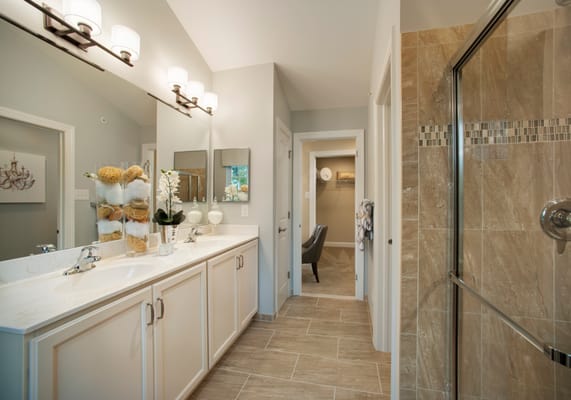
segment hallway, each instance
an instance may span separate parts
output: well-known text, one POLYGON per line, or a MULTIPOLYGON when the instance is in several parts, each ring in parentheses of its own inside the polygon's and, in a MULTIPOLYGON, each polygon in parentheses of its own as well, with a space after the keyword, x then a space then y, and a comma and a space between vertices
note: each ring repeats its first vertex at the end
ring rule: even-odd
POLYGON ((371 343, 371 329, 367 303, 358 301, 308 297, 289 297, 283 307, 278 318, 271 322, 255 320, 193 394, 190 398, 197 400, 310 399, 337 400, 389 400, 390 390, 390 353, 375 352, 371 343))

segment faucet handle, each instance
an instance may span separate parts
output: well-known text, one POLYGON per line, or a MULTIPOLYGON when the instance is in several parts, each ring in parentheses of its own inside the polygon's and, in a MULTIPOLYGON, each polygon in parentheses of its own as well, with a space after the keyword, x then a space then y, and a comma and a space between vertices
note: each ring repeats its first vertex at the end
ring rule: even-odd
POLYGON ((93 256, 93 252, 94 250, 98 250, 98 248, 97 246, 89 245, 87 246, 86 246, 81 249, 80 256, 86 251, 88 252, 87 257, 91 257, 93 256))

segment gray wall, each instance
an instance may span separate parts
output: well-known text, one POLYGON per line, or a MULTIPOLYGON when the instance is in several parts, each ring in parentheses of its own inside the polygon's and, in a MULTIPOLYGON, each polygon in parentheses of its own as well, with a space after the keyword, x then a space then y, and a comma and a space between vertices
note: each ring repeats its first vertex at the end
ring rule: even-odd
POLYGON ((297 111, 291 112, 291 127, 293 132, 306 132, 328 130, 357 129, 366 129, 368 124, 368 111, 367 107, 359 107, 355 108, 346 108, 330 109, 297 111))
MULTIPOLYGON (((0 149, 31 154, 42 155, 46 157, 46 165, 45 176, 36 176, 37 179, 46 179, 46 194, 45 203, 0 203, 0 218, 2 228, 0 230, 0 260, 4 260, 28 255, 37 251, 35 247, 37 244, 50 243, 57 246, 57 226, 59 195, 59 133, 51 130, 4 118, 0 118, 0 149)), ((0 160, 0 165, 7 164, 9 160, 0 160)))

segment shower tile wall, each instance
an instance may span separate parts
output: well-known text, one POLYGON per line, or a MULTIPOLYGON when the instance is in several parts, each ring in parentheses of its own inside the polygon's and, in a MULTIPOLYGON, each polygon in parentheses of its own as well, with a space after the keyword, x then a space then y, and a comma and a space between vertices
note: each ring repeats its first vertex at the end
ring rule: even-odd
MULTIPOLYGON (((571 196, 571 6, 552 11, 511 18, 500 26, 463 71, 463 93, 465 134, 464 275, 466 282, 536 335, 565 349, 571 349, 571 248, 559 256, 553 243, 539 228, 538 215, 545 202, 554 197, 571 196)), ((445 71, 450 59, 472 28, 463 26, 402 34, 403 210, 401 360, 401 399, 445 398, 447 371, 447 302, 449 175, 451 120, 449 97, 451 82, 445 71)), ((462 300, 462 347, 461 376, 462 398, 483 398, 554 399, 571 398, 571 372, 554 365, 514 334, 475 300, 466 295, 462 300)))

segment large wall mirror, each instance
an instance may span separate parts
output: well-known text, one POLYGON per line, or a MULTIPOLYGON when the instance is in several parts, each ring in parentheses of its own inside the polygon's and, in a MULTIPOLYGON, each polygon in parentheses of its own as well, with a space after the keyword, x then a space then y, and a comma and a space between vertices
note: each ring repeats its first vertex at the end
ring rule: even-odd
POLYGON ((207 150, 197 150, 193 151, 183 151, 174 153, 174 169, 179 171, 180 180, 179 197, 182 202, 190 202, 195 200, 199 202, 206 202, 207 196, 207 150))
POLYGON ((214 178, 214 195, 218 201, 227 202, 249 202, 250 178, 250 149, 216 149, 214 152, 214 166, 213 170, 214 178))
MULTIPOLYGON (((75 176, 73 180, 76 189, 73 246, 82 246, 98 240, 95 209, 92 204, 96 199, 94 182, 84 176, 84 172, 96 172, 99 166, 110 165, 118 166, 141 162, 143 149, 157 142, 157 103, 140 88, 108 72, 102 72, 62 52, 5 21, 0 18, 0 54, 9 55, 0 58, 0 106, 72 126, 75 132, 75 176)), ((62 242, 58 222, 57 204, 60 200, 57 184, 60 180, 60 163, 65 163, 59 142, 59 133, 32 129, 21 122, 0 117, 0 149, 14 153, 31 154, 45 157, 46 196, 44 203, 0 203, 0 217, 4 226, 12 228, 0 230, 0 261, 37 253, 39 244, 62 242)), ((180 114, 170 109, 174 119, 180 114)), ((7 161, 0 160, 2 169, 7 161)))

